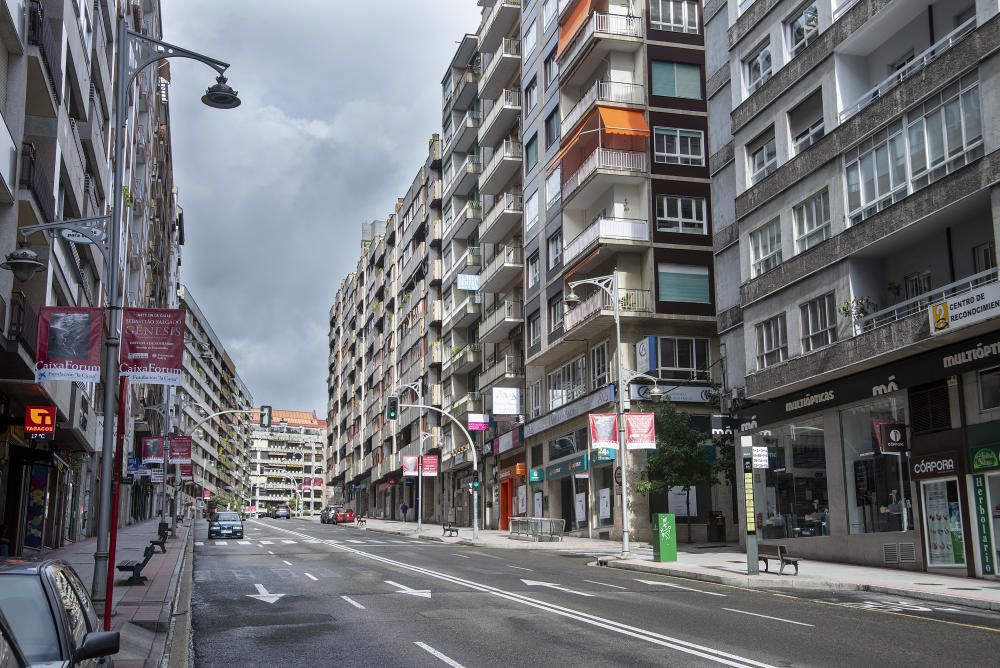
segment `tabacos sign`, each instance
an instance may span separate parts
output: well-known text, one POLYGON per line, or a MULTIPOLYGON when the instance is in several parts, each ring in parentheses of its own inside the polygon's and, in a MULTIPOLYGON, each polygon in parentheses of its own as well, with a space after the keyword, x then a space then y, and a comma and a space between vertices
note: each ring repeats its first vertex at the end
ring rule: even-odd
POLYGON ((24 431, 28 434, 54 434, 56 422, 56 406, 27 406, 25 414, 24 431))

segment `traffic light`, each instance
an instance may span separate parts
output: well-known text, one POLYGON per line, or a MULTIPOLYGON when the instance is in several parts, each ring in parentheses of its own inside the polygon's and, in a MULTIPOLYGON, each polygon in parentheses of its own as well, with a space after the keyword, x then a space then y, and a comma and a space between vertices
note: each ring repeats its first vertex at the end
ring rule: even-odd
POLYGON ((263 428, 268 428, 271 426, 272 418, 272 406, 260 406, 259 426, 263 428))
POLYGON ((473 489, 478 489, 480 485, 480 474, 478 470, 473 472, 473 480, 472 485, 473 489))
POLYGON ((387 420, 397 420, 399 409, 399 396, 392 395, 387 398, 387 420))

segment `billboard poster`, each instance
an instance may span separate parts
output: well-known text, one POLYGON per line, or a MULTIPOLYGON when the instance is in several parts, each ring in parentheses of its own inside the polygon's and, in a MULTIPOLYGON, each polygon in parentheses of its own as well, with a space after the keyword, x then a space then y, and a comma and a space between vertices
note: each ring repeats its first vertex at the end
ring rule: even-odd
POLYGON ((162 465, 164 460, 163 445, 163 437, 144 437, 142 440, 142 465, 147 466, 150 464, 155 464, 162 465))
POLYGON ((627 413, 625 416, 626 438, 626 445, 629 450, 646 449, 656 449, 655 426, 655 417, 653 413, 627 413))
POLYGON ((48 476, 48 467, 40 465, 29 467, 27 500, 25 510, 24 543, 25 548, 41 551, 43 543, 43 536, 47 496, 48 476))
POLYGON ((149 309, 132 308, 123 310, 123 318, 120 361, 120 374, 135 383, 175 385, 181 384, 183 373, 184 312, 180 309, 149 309))
POLYGON ((469 413, 468 418, 467 427, 469 431, 487 431, 489 428, 489 414, 469 413))
POLYGON ((589 421, 591 445, 593 448, 618 449, 618 432, 617 415, 614 413, 605 413, 597 414, 593 413, 588 415, 589 421))
POLYGON ((168 450, 169 454, 169 464, 190 464, 192 453, 192 437, 188 436, 173 436, 168 439, 169 446, 168 450))
POLYGON ((35 380, 94 382, 100 382, 102 344, 104 323, 103 310, 99 308, 59 307, 46 306, 40 308, 36 346, 35 380))
POLYGON ((492 390, 492 412, 494 416, 507 415, 518 415, 522 412, 520 411, 521 401, 520 388, 494 387, 492 390))
POLYGON ((439 465, 439 455, 424 455, 421 459, 421 463, 422 475, 425 477, 435 477, 438 475, 439 465))
POLYGON ((419 475, 418 466, 418 457, 415 455, 402 456, 402 475, 405 477, 416 477, 419 475))

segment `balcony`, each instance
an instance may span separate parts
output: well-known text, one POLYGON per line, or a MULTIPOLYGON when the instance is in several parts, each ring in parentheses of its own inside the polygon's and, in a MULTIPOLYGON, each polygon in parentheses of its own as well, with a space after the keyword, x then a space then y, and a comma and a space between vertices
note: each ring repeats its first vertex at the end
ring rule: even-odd
POLYGON ((470 344, 461 348, 456 348, 451 351, 451 355, 445 362, 442 369, 450 374, 455 374, 466 373, 480 367, 482 360, 482 349, 480 344, 470 344))
POLYGON ((492 385, 500 387, 518 385, 524 380, 524 368, 523 359, 517 355, 504 355, 496 359, 488 360, 483 371, 479 376, 479 386, 483 388, 492 385))
POLYGON ((607 249, 614 251, 634 249, 638 242, 646 242, 650 241, 649 224, 647 220, 616 218, 601 218, 593 223, 569 242, 564 244, 563 257, 564 271, 574 266, 576 260, 582 257, 588 257, 594 248, 607 249))
POLYGON ((465 69, 460 76, 455 79, 452 97, 452 108, 457 110, 466 109, 475 97, 477 89, 477 84, 479 80, 479 67, 474 65, 465 69))
POLYGON ((519 39, 504 38, 499 46, 493 53, 482 53, 483 73, 479 83, 479 99, 490 99, 497 98, 504 85, 506 85, 519 70, 521 63, 521 43, 519 39))
POLYGON ((977 24, 975 15, 937 42, 905 64, 898 70, 872 88, 861 95, 856 101, 839 112, 839 122, 843 123, 921 70, 947 52, 964 39, 975 30, 977 24))
MULTIPOLYGON (((562 197, 564 204, 584 190, 591 190, 594 196, 613 183, 628 183, 630 179, 645 176, 648 172, 648 154, 644 152, 630 151, 602 148, 598 148, 586 158, 578 169, 564 178, 562 185, 562 197), (587 189, 583 186, 592 183, 599 187, 587 189)), ((575 206, 586 206, 589 202, 581 201, 575 206)))
POLYGON ((481 310, 481 299, 478 292, 469 295, 450 311, 446 310, 444 317, 444 328, 454 328, 467 327, 476 321, 479 317, 481 310))
POLYGON ((479 291, 484 292, 497 292, 522 275, 524 267, 523 258, 523 251, 521 247, 497 246, 495 256, 484 268, 480 276, 480 282, 479 291))
POLYGON ((441 367, 443 360, 442 348, 440 344, 440 340, 436 340, 431 343, 427 353, 427 364, 430 366, 441 367))
POLYGON ((22 144, 21 155, 20 178, 19 184, 21 188, 28 189, 33 195, 43 219, 37 222, 52 222, 55 218, 54 182, 38 155, 35 148, 32 144, 22 144))
POLYGON ((485 18, 479 31, 480 49, 486 51, 494 49, 503 37, 509 33, 519 19, 521 11, 522 0, 495 0, 489 13, 485 18))
POLYGON ((645 105, 645 90, 643 85, 630 83, 607 81, 597 81, 569 111, 563 118, 561 125, 561 136, 568 136, 570 132, 576 125, 596 103, 635 105, 645 105))
POLYGON ((448 142, 446 153, 450 154, 454 152, 463 153, 468 152, 477 139, 479 129, 481 125, 481 115, 479 111, 474 109, 469 109, 454 128, 453 133, 448 142))
MULTIPOLYGON (((439 218, 430 221, 427 242, 433 247, 440 247, 443 236, 442 237, 443 228, 442 220, 439 218)), ((441 188, 441 181, 434 181, 439 192, 441 188)))
MULTIPOLYGON (((599 290, 576 306, 566 312, 563 324, 566 335, 573 334, 572 338, 589 338, 595 336, 609 326, 608 319, 613 321, 614 307, 609 294, 603 290, 599 290)), ((649 290, 641 289, 619 289, 619 310, 622 318, 649 315, 652 311, 652 304, 649 290)))
POLYGON ((641 48, 644 31, 644 17, 593 12, 578 28, 559 60, 560 72, 560 86, 580 85, 586 82, 602 64, 606 63, 611 52, 634 52, 641 48))
MULTIPOLYGON (((443 304, 441 299, 435 299, 430 302, 430 306, 428 310, 426 319, 429 326, 438 326, 441 324, 443 317, 443 304)), ((440 263, 440 260, 435 261, 440 263)))
POLYGON ((497 243, 506 238, 519 227, 523 214, 523 196, 518 192, 508 192, 500 195, 492 208, 483 221, 479 228, 479 235, 481 242, 490 243, 497 243))
POLYGON ((476 183, 482 170, 481 159, 479 155, 475 154, 469 154, 465 158, 461 165, 457 167, 445 185, 445 197, 446 199, 454 195, 465 196, 476 183))
POLYGON ((512 330, 524 324, 523 302, 509 299, 499 302, 491 312, 484 316, 479 328, 479 340, 484 343, 496 343, 505 339, 512 330))
POLYGON ((477 268, 481 266, 482 260, 481 248, 478 246, 472 246, 467 249, 450 267, 446 269, 444 280, 445 284, 449 285, 458 273, 464 273, 467 268, 477 268))
POLYGON ((463 417, 469 413, 482 413, 484 406, 483 396, 478 392, 470 392, 457 398, 451 406, 451 414, 457 418, 463 417))
POLYGON ((429 281, 430 285, 434 286, 436 285, 440 285, 443 279, 443 264, 441 259, 436 259, 431 261, 429 281))
POLYGON ((519 90, 504 89, 498 97, 491 103, 479 131, 478 138, 480 146, 493 146, 502 138, 510 134, 510 129, 521 114, 521 98, 519 90))
MULTIPOLYGON (((57 105, 61 102, 61 95, 63 84, 61 42, 55 38, 48 23, 42 4, 39 0, 31 0, 28 10, 28 44, 37 47, 41 68, 29 67, 29 91, 34 89, 32 84, 38 83, 42 89, 47 87, 57 105)), ((28 113, 34 115, 54 115, 38 113, 38 108, 33 106, 33 101, 29 99, 28 113)), ((51 100, 46 104, 51 108, 51 100)))
POLYGON ((494 153, 484 170, 479 185, 480 193, 494 195, 499 194, 515 174, 520 173, 523 155, 523 147, 522 143, 506 140, 494 153))

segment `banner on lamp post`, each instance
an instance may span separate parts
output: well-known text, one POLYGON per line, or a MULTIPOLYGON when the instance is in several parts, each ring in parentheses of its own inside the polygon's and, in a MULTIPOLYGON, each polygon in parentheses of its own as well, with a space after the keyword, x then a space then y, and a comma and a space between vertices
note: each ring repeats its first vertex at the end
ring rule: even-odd
POLYGON ((183 372, 184 310, 178 309, 151 309, 132 308, 124 310, 123 315, 120 361, 120 375, 129 378, 134 383, 177 385, 182 382, 183 372))
POLYGON ((192 437, 188 436, 173 436, 168 439, 169 445, 169 464, 191 464, 192 448, 192 437))
POLYGON ((626 446, 628 450, 651 449, 656 449, 655 424, 655 417, 653 413, 627 413, 625 417, 626 439, 626 446))
POLYGON ((144 467, 150 464, 155 464, 162 465, 164 461, 163 444, 163 437, 144 437, 142 440, 142 464, 144 467))
POLYGON ((421 457, 421 463, 422 475, 425 477, 435 477, 438 475, 439 465, 439 455, 425 455, 421 457))
POLYGON ((617 414, 613 413, 609 413, 595 414, 593 413, 589 415, 589 422, 591 445, 592 448, 614 449, 615 450, 619 448, 617 414))
POLYGON ((418 457, 415 455, 402 456, 402 473, 403 477, 418 477, 419 473, 418 466, 418 457))
POLYGON ((180 471, 180 476, 182 481, 188 482, 194 480, 193 471, 193 463, 182 464, 183 463, 179 465, 180 471))
POLYGON ((35 380, 94 382, 100 382, 101 357, 103 334, 103 310, 98 308, 56 307, 45 306, 40 309, 36 345, 35 380))

